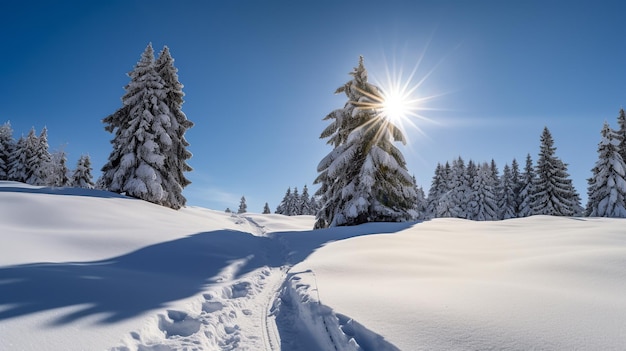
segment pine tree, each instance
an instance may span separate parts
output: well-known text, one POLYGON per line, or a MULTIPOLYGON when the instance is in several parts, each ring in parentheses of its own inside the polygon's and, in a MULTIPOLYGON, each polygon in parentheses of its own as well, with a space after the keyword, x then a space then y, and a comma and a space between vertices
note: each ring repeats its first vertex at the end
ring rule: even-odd
POLYGON ((498 218, 497 213, 497 201, 494 193, 493 180, 493 169, 488 163, 484 163, 476 168, 476 175, 473 179, 473 183, 471 196, 469 199, 469 219, 483 221, 495 220, 498 218))
POLYGON ((269 206, 267 202, 266 202, 264 206, 263 211, 262 213, 265 214, 271 214, 271 211, 269 206))
POLYGON ((567 172, 567 165, 555 156, 555 152, 554 141, 547 127, 545 127, 541 137, 541 141, 539 157, 537 162, 536 171, 537 176, 533 185, 534 189, 532 196, 532 214, 540 215, 573 216, 579 214, 580 202, 579 197, 574 188, 567 172))
POLYGON ((67 158, 65 152, 61 150, 51 154, 51 161, 48 168, 47 185, 57 187, 64 187, 69 186, 71 182, 69 176, 69 170, 67 166, 67 158))
POLYGON ((288 215, 288 205, 291 200, 292 196, 291 191, 291 187, 289 187, 286 192, 281 202, 277 207, 276 211, 274 212, 277 214, 288 215))
POLYGON ((35 136, 35 130, 33 127, 26 138, 27 171, 27 175, 25 182, 32 185, 48 185, 47 179, 49 174, 49 170, 51 161, 51 157, 47 140, 47 128, 44 127, 39 137, 35 136))
POLYGON ((626 161, 626 113, 622 107, 619 112, 618 120, 618 124, 619 128, 616 132, 617 136, 618 146, 619 153, 622 159, 626 161))
POLYGON ((508 219, 516 217, 516 207, 515 182, 513 174, 510 168, 507 163, 504 167, 500 182, 501 195, 498 199, 498 219, 508 219))
POLYGON ((519 195, 519 204, 518 217, 527 217, 533 215, 532 199, 532 195, 534 192, 534 185, 536 176, 531 156, 527 154, 525 166, 524 171, 521 175, 521 185, 519 195))
POLYGON ((230 208, 227 207, 225 210, 225 213, 232 213, 232 210, 231 212, 230 208))
POLYGON ((428 195, 427 200, 427 212, 428 218, 435 218, 437 213, 436 209, 442 196, 445 191, 445 178, 443 174, 444 170, 442 165, 438 163, 435 169, 428 195))
POLYGON ((311 203, 311 199, 309 194, 307 185, 305 184, 303 188, 302 194, 300 196, 299 203, 298 208, 299 206, 299 214, 302 215, 314 215, 315 213, 311 203))
POLYGON ((589 216, 600 217, 618 217, 622 218, 626 217, 626 164, 619 152, 619 139, 616 134, 605 121, 601 134, 602 138, 598 146, 598 160, 592 170, 594 176, 589 180, 587 212, 589 216))
POLYGON ((300 197, 299 192, 297 187, 296 186, 287 201, 285 214, 289 216, 295 216, 300 214, 300 197))
POLYGON ((469 192, 471 184, 468 184, 466 168, 464 160, 459 155, 458 159, 454 160, 451 167, 450 181, 448 198, 449 206, 449 213, 446 217, 462 218, 466 218, 467 208, 467 196, 469 192))
POLYGON ((422 187, 417 185, 417 182, 415 176, 413 176, 413 181, 415 185, 416 201, 414 209, 417 214, 415 219, 424 220, 430 218, 428 213, 427 206, 428 204, 426 199, 426 195, 422 187))
POLYGON ((187 164, 187 160, 191 158, 192 154, 186 149, 189 145, 184 136, 187 130, 191 128, 195 124, 188 120, 182 109, 184 94, 182 90, 183 86, 179 81, 177 71, 174 65, 174 61, 167 46, 166 45, 160 53, 158 58, 155 63, 155 69, 163 81, 164 85, 165 97, 164 101, 168 108, 169 112, 169 126, 167 133, 171 140, 171 144, 168 152, 164 154, 166 167, 169 171, 166 183, 167 195, 165 202, 170 204, 169 206, 175 208, 180 208, 186 204, 186 200, 181 191, 192 182, 184 176, 184 172, 189 172, 193 169, 187 164))
POLYGON ((71 178, 71 182, 74 187, 81 188, 91 189, 95 187, 93 180, 91 163, 89 155, 81 155, 77 163, 76 169, 75 169, 71 178))
POLYGON ((343 109, 334 111, 324 119, 336 119, 322 133, 321 138, 329 138, 328 143, 336 147, 318 164, 319 175, 315 182, 321 184, 318 195, 323 195, 325 202, 317 217, 316 227, 354 225, 368 222, 391 221, 405 221, 416 217, 412 207, 416 200, 416 196, 411 177, 406 168, 406 163, 400 151, 392 144, 397 141, 406 143, 402 132, 378 111, 375 104, 383 98, 377 87, 367 82, 367 73, 361 56, 358 65, 351 74, 354 78, 335 92, 344 93, 349 98, 343 109))
POLYGON ((13 138, 13 131, 11 127, 10 122, 7 122, 0 127, 0 180, 9 180, 10 166, 11 155, 16 147, 15 142, 13 138))
POLYGON ((238 210, 237 214, 242 214, 247 212, 247 207, 246 200, 244 196, 242 196, 238 210))
POLYGON ((171 201, 174 196, 170 192, 177 194, 178 190, 171 181, 168 157, 172 151, 171 120, 170 111, 166 103, 167 95, 164 81, 156 71, 154 63, 154 53, 150 43, 146 48, 133 71, 128 74, 131 80, 126 87, 126 94, 122 97, 123 107, 103 120, 106 125, 105 129, 114 133, 113 149, 107 162, 102 169, 102 184, 108 190, 129 195, 143 200, 177 209, 181 207, 181 203, 171 201))
MULTIPOLYGON (((8 179, 19 182, 25 182, 30 172, 27 161, 29 157, 30 150, 28 150, 26 139, 25 137, 21 136, 16 143, 15 147, 10 157, 9 164, 9 170, 8 179)), ((34 133, 34 129, 32 132, 34 133)))
POLYGON ((511 165, 511 174, 512 188, 514 196, 515 202, 514 213, 514 217, 519 217, 520 207, 521 201, 520 194, 523 184, 523 180, 520 171, 519 165, 516 159, 514 158, 511 165))

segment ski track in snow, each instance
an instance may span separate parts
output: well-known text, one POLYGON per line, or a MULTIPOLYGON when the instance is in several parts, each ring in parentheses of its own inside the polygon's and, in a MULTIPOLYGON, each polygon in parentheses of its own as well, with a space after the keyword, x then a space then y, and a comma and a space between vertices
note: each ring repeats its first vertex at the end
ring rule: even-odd
MULTIPOLYGON (((335 315, 329 307, 323 306, 313 292, 317 289, 300 282, 302 274, 288 273, 292 265, 287 264, 280 267, 261 267, 236 280, 237 273, 251 257, 233 262, 211 281, 203 292, 186 302, 186 309, 167 309, 154 318, 150 318, 141 330, 130 332, 122 341, 123 345, 111 348, 110 351, 150 351, 255 350, 278 351, 285 349, 306 351, 325 349, 340 351, 354 351, 372 349, 359 347, 359 341, 365 340, 354 333, 353 320, 341 315, 335 315)), ((267 237, 268 231, 249 216, 233 214, 232 219, 245 231, 257 236, 267 237)), ((282 255, 287 263, 291 252, 283 239, 276 237, 282 255)), ((398 350, 388 345, 379 345, 374 350, 398 350)), ((309 276, 313 272, 303 272, 309 276)), ((374 333, 366 331, 375 337, 374 333)))

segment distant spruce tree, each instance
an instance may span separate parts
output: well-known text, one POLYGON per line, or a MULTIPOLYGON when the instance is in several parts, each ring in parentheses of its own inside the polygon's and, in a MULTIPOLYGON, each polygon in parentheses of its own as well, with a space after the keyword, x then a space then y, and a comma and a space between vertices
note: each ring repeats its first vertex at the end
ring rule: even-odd
POLYGON ((520 206, 521 202, 520 193, 523 185, 523 181, 518 162, 514 157, 511 164, 511 176, 512 188, 514 196, 515 202, 514 213, 514 217, 519 217, 520 206))
POLYGON ((539 215, 570 216, 574 216, 579 215, 581 211, 580 204, 580 198, 574 188, 567 172, 567 165, 560 160, 555 154, 554 139, 546 126, 542 132, 541 140, 540 151, 535 171, 537 175, 534 182, 534 191, 532 195, 532 214, 539 215))
POLYGON ((303 188, 302 193, 300 196, 298 204, 299 212, 298 210, 298 215, 315 215, 316 212, 311 202, 311 198, 308 192, 308 188, 306 184, 305 184, 303 188))
POLYGON ((10 164, 11 156, 14 151, 15 147, 15 141, 13 138, 13 131, 9 121, 0 126, 0 180, 9 180, 10 164))
POLYGON ((89 155, 82 155, 77 162, 77 165, 73 173, 71 178, 71 182, 72 186, 79 188, 94 189, 95 185, 93 181, 91 161, 89 155))
POLYGON ((170 87, 157 71, 154 60, 154 51, 150 43, 133 70, 129 74, 131 80, 125 88, 127 93, 122 97, 123 107, 103 120, 107 131, 115 133, 112 141, 113 149, 106 164, 102 168, 103 175, 101 181, 103 187, 108 190, 129 195, 146 201, 176 209, 182 207, 185 201, 180 193, 186 181, 178 176, 186 169, 184 164, 187 154, 180 148, 185 145, 179 133, 181 129, 172 129, 177 120, 172 114, 169 106, 180 106, 168 99, 168 94, 176 95, 174 87, 170 87), (182 184, 176 182, 182 180, 182 184))
POLYGON ((534 192, 534 187, 536 175, 532 159, 530 155, 531 154, 527 154, 524 170, 521 176, 520 189, 519 194, 519 198, 518 217, 527 217, 533 214, 532 200, 532 196, 534 192))
POLYGON ((498 215, 499 219, 508 219, 516 217, 516 207, 515 180, 511 169, 507 163, 503 169, 503 173, 500 179, 500 185, 501 193, 498 199, 498 215))
POLYGON ((241 198, 239 207, 237 212, 238 214, 242 214, 247 212, 247 207, 246 200, 244 196, 241 197, 241 198))
POLYGON ((619 153, 622 159, 626 161, 626 113, 622 107, 619 112, 618 119, 618 124, 619 128, 616 132, 616 136, 618 143, 618 147, 619 153))
POLYGON ((469 201, 469 219, 481 221, 488 221, 498 219, 497 201, 493 181, 493 169, 488 163, 484 163, 476 168, 477 173, 473 180, 472 191, 469 201))
POLYGON ((269 206, 267 202, 266 202, 264 206, 263 211, 262 213, 265 214, 271 214, 271 211, 269 206))
POLYGON ((593 175, 589 180, 588 194, 587 215, 595 217, 618 217, 622 218, 626 217, 626 164, 619 151, 619 147, 620 141, 616 132, 611 129, 605 121, 601 134, 602 138, 598 146, 598 159, 592 171, 593 175))
POLYGON ((316 194, 325 201, 317 214, 315 228, 356 225, 368 222, 406 221, 416 217, 413 208, 416 198, 412 179, 406 168, 406 163, 400 151, 392 144, 397 141, 405 142, 402 132, 386 118, 372 105, 382 98, 379 89, 368 82, 367 72, 360 57, 358 66, 350 73, 354 78, 338 89, 335 93, 345 93, 348 100, 342 109, 335 110, 324 118, 333 120, 320 136, 327 139, 334 148, 318 165, 319 174, 315 181, 321 187, 316 194))
POLYGON ((50 170, 50 166, 52 161, 47 138, 47 128, 44 126, 38 138, 34 132, 34 128, 32 129, 27 138, 27 146, 29 150, 27 162, 29 170, 29 175, 26 179, 25 182, 32 185, 48 185, 48 179, 50 170))
POLYGON ((277 214, 288 215, 288 205, 291 200, 292 196, 291 187, 289 187, 286 192, 281 202, 280 203, 277 207, 275 213, 277 214))
MULTIPOLYGON (((27 138, 21 136, 16 143, 13 151, 9 159, 8 179, 14 181, 21 182, 25 182, 30 172, 27 161, 29 152, 33 152, 28 148, 27 142, 27 138)), ((34 130, 35 129, 31 130, 34 136, 34 130)))
POLYGON ((51 154, 51 161, 48 168, 47 181, 47 185, 57 187, 63 187, 70 186, 71 182, 69 175, 69 170, 67 166, 67 158, 66 153, 62 150, 60 150, 51 154))

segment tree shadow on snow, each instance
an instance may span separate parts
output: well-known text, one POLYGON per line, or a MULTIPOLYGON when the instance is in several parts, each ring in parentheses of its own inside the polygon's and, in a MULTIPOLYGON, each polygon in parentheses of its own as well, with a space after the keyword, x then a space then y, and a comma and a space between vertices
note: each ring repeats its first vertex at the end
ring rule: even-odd
POLYGON ((94 189, 90 189, 66 187, 42 187, 40 188, 14 187, 0 186, 0 192, 24 193, 37 194, 60 195, 81 196, 85 196, 99 198, 113 198, 136 199, 131 197, 108 191, 94 189))
POLYGON ((139 315, 149 310, 165 307, 170 302, 193 296, 214 283, 217 276, 235 261, 245 259, 246 263, 236 272, 234 279, 264 266, 275 267, 295 264, 303 260, 315 250, 328 242, 362 235, 392 233, 408 228, 416 223, 373 223, 365 225, 312 231, 274 233, 267 237, 261 237, 238 231, 224 230, 200 233, 179 239, 148 246, 121 256, 99 261, 27 264, 0 268, 0 321, 34 313, 65 307, 76 306, 74 310, 57 318, 51 325, 64 325, 85 317, 100 315, 99 323, 112 323, 139 315))

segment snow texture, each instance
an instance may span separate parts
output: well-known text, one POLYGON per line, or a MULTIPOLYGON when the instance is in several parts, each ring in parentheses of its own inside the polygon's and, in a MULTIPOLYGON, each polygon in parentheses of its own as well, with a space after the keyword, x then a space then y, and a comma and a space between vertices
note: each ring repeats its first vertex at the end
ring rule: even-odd
POLYGON ((50 188, 0 181, 0 350, 134 350, 432 350, 623 349, 626 309, 624 272, 626 243, 622 219, 537 216, 493 222, 476 222, 459 219, 437 219, 425 222, 376 223, 311 231, 314 217, 247 213, 238 215, 192 207, 176 211, 114 193, 94 189, 50 188))

